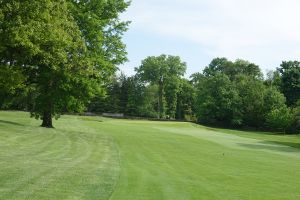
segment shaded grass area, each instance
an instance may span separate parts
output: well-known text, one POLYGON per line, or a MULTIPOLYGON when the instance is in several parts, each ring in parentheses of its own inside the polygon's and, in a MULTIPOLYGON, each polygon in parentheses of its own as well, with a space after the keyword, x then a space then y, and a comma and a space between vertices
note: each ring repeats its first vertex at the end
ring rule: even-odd
POLYGON ((120 120, 95 117, 65 116, 54 124, 57 129, 49 130, 38 127, 40 122, 30 119, 26 113, 0 112, 0 199, 100 199, 123 200, 162 200, 166 199, 175 200, 242 200, 295 200, 300 199, 300 192, 298 188, 300 181, 300 163, 299 136, 287 136, 217 129, 212 129, 188 123, 142 121, 132 120, 120 120))
MULTIPOLYGON (((250 131, 252 132, 246 131, 242 131, 226 129, 216 128, 208 128, 209 129, 214 131, 219 132, 237 135, 243 137, 251 138, 256 139, 260 139, 264 141, 262 142, 269 143, 277 144, 291 147, 295 148, 300 149, 300 136, 299 134, 295 134, 289 135, 290 134, 285 135, 281 133, 262 132, 258 132, 250 131)), ((194 125, 203 128, 207 128, 207 127, 202 126, 198 125, 194 125)))

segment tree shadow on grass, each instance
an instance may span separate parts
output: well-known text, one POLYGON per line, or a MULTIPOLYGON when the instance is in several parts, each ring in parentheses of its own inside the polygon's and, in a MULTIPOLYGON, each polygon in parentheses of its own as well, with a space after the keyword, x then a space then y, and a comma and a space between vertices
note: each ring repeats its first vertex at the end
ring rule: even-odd
POLYGON ((0 120, 0 126, 2 124, 6 124, 20 126, 24 126, 26 125, 15 122, 8 121, 4 120, 0 120))
POLYGON ((81 120, 86 121, 93 121, 98 122, 102 122, 104 121, 98 118, 80 118, 81 120))
POLYGON ((298 143, 285 142, 269 141, 263 141, 255 144, 239 143, 238 144, 238 145, 251 149, 264 150, 268 150, 280 152, 296 152, 300 153, 300 144, 298 143))
POLYGON ((263 143, 270 144, 275 144, 287 146, 295 148, 300 150, 300 143, 294 142, 287 142, 273 141, 266 141, 263 143))

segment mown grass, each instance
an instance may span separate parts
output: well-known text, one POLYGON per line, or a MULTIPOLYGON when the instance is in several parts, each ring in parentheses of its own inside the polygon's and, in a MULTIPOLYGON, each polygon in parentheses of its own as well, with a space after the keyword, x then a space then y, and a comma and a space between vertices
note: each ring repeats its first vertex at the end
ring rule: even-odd
POLYGON ((91 132, 81 124, 81 120, 74 118, 69 120, 65 119, 58 123, 56 129, 47 129, 38 127, 39 122, 31 119, 24 113, 17 113, 0 112, 0 199, 28 199, 32 200, 49 199, 108 199, 113 191, 119 175, 119 157, 115 142, 113 138, 107 135, 91 132))
POLYGON ((0 199, 92 199, 131 200, 156 199, 185 200, 191 199, 216 200, 281 200, 285 199, 289 200, 300 199, 300 150, 298 146, 300 142, 300 136, 287 136, 216 129, 210 129, 188 123, 139 121, 129 120, 116 120, 94 117, 65 116, 61 119, 55 122, 55 129, 51 130, 38 127, 40 122, 28 118, 28 114, 20 112, 0 112, 0 199))

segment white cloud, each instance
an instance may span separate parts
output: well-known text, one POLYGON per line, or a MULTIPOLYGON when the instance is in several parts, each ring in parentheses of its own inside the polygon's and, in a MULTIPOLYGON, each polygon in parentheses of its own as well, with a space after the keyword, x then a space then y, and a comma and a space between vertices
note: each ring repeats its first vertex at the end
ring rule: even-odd
POLYGON ((278 61, 285 59, 297 59, 300 54, 300 1, 298 0, 133 0, 130 9, 121 17, 132 21, 131 28, 145 31, 161 35, 165 37, 172 37, 184 40, 188 40, 198 44, 207 49, 207 54, 213 56, 225 56, 234 59, 239 57, 253 61, 263 65, 272 65, 271 59, 278 61))

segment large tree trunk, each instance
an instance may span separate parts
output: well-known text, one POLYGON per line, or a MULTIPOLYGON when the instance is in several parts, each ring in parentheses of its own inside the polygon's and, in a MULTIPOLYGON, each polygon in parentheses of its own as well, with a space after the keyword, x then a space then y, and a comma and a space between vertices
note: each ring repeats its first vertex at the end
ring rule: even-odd
POLYGON ((41 126, 47 128, 53 128, 52 122, 52 118, 51 111, 44 111, 42 121, 43 119, 43 121, 41 126))

